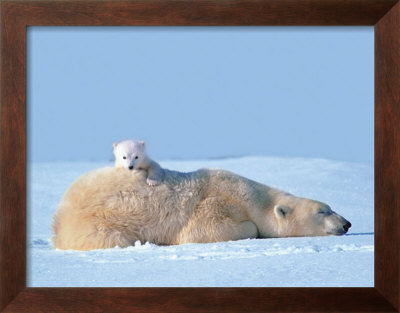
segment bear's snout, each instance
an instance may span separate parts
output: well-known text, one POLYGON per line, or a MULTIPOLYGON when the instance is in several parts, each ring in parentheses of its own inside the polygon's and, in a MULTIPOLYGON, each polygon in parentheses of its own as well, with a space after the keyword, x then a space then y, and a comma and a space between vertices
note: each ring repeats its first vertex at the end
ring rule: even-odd
POLYGON ((135 167, 131 165, 132 166, 127 167, 130 169, 128 170, 131 170, 135 167))
POLYGON ((352 225, 350 222, 343 217, 337 214, 338 213, 333 213, 332 215, 328 216, 326 222, 327 222, 326 226, 328 226, 327 229, 327 234, 330 235, 334 235, 338 236, 346 234, 352 225))
POLYGON ((347 233, 349 229, 352 225, 348 220, 347 222, 343 227, 343 228, 345 232, 346 233, 347 233))
POLYGON ((344 224, 342 225, 342 229, 338 228, 335 235, 342 235, 346 234, 352 225, 350 222, 344 219, 344 224))

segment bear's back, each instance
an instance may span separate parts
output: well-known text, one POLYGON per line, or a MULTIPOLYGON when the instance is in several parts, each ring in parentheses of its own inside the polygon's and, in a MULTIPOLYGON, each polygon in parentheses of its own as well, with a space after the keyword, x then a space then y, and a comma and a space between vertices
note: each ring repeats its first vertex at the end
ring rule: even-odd
POLYGON ((108 167, 100 169, 84 174, 71 185, 63 197, 54 217, 53 226, 54 233, 53 242, 55 248, 85 250, 118 246, 128 246, 139 240, 143 242, 148 241, 161 244, 170 244, 174 242, 178 233, 191 217, 198 203, 204 196, 205 190, 200 186, 207 186, 204 182, 209 179, 209 171, 204 170, 188 173, 183 173, 166 170, 163 183, 154 187, 147 185, 145 171, 130 171, 108 167))

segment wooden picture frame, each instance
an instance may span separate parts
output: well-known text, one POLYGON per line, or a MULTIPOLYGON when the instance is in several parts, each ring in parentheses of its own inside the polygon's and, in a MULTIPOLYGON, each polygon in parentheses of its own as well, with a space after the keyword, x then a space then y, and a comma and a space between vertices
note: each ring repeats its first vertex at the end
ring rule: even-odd
POLYGON ((400 0, 124 0, 117 1, 99 0, 1 0, 1 33, 0 164, 0 311, 8 312, 214 312, 400 312, 399 268, 400 211, 400 0), (60 26, 171 25, 225 25, 373 25, 375 32, 375 288, 26 288, 26 62, 26 26, 60 26))

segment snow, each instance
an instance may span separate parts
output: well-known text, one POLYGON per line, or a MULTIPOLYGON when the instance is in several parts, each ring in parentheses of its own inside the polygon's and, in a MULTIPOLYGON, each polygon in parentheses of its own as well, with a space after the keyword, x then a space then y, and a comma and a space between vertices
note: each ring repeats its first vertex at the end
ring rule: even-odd
POLYGON ((374 206, 373 165, 321 159, 249 156, 248 157, 206 160, 185 160, 160 162, 163 167, 184 172, 204 168, 221 168, 300 196, 319 200, 327 203, 337 212, 350 221, 353 225, 348 234, 341 236, 263 239, 253 239, 203 244, 187 244, 176 246, 158 246, 150 243, 142 244, 137 241, 133 247, 104 249, 90 251, 54 250, 51 245, 51 225, 52 217, 63 194, 71 183, 84 173, 100 167, 113 165, 108 163, 73 162, 65 163, 32 163, 28 165, 28 239, 27 256, 28 266, 27 285, 31 287, 150 287, 346 287, 372 287, 374 283, 374 206))

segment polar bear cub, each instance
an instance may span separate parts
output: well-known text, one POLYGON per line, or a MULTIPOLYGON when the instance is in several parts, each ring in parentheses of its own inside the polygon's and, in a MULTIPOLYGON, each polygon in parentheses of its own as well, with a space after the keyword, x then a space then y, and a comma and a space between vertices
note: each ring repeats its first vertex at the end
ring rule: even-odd
POLYGON ((113 143, 113 151, 115 158, 115 167, 120 168, 125 168, 129 170, 137 169, 138 170, 143 170, 147 171, 147 181, 148 185, 153 186, 160 184, 163 179, 164 175, 164 171, 159 164, 152 160, 146 155, 145 148, 145 141, 129 140, 125 140, 125 141, 113 143))

